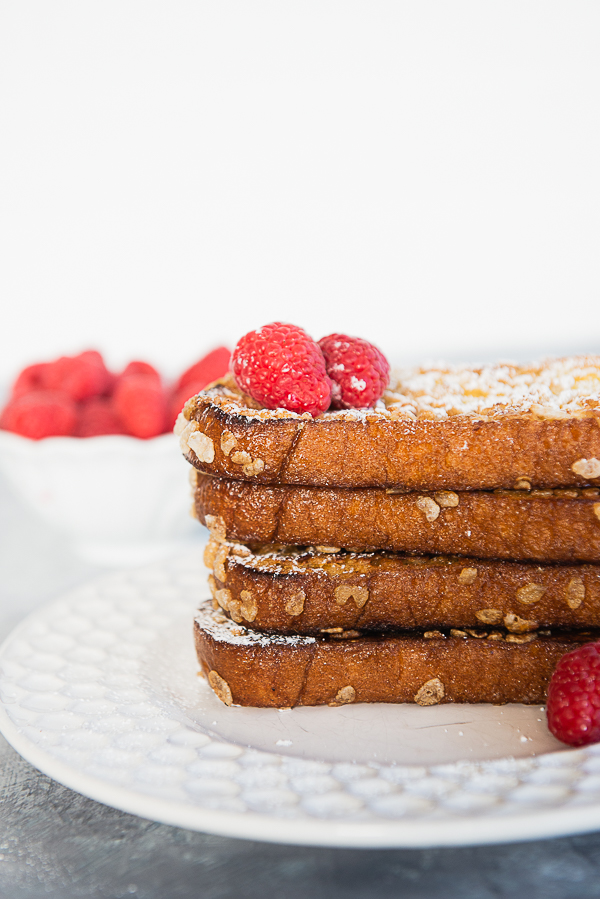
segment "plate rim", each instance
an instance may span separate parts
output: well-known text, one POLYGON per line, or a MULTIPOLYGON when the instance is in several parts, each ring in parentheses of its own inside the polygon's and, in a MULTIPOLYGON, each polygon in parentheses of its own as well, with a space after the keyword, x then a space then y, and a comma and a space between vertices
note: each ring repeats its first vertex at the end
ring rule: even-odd
POLYGON ((439 822, 410 819, 399 821, 390 819, 389 823, 371 822, 346 822, 329 819, 302 821, 252 812, 230 812, 191 806, 134 791, 78 771, 38 747, 22 735, 0 705, 0 731, 7 741, 24 759, 50 778, 90 799, 123 812, 164 824, 231 838, 255 840, 278 844, 366 849, 455 847, 524 842, 589 832, 600 828, 600 805, 530 812, 519 816, 487 817, 472 816, 439 822))
MULTIPOLYGON (((463 815, 459 812, 443 820, 421 820, 410 817, 386 821, 358 820, 346 821, 337 818, 313 816, 309 819, 288 818, 263 812, 219 810, 167 799, 117 784, 81 770, 56 757, 32 741, 8 715, 5 702, 0 699, 0 732, 11 746, 28 762, 48 777, 93 800, 118 810, 160 823, 232 838, 255 840, 279 844, 349 848, 421 848, 486 845, 538 840, 584 833, 600 829, 600 802, 566 807, 524 809, 519 814, 479 815, 475 812, 463 815)), ((132 570, 101 575, 68 590, 34 610, 17 624, 0 645, 0 663, 11 646, 30 625, 69 598, 84 602, 84 598, 76 597, 79 591, 121 574, 129 576, 136 574, 132 570)), ((581 755, 581 748, 545 753, 538 757, 581 755)), ((160 568, 174 561, 172 559, 139 568, 160 568)), ((217 742, 237 746, 236 742, 220 737, 212 738, 217 742)), ((282 759, 288 759, 293 756, 270 753, 282 759)))

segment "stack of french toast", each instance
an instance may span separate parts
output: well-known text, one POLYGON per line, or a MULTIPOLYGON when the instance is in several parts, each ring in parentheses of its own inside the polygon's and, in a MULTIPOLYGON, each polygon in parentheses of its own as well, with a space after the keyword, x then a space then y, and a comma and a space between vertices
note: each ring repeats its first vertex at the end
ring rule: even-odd
POLYGON ((543 703, 551 673, 562 654, 597 637, 600 621, 600 356, 551 359, 538 364, 417 368, 397 372, 374 409, 328 411, 317 416, 261 407, 228 377, 188 401, 177 423, 182 450, 193 467, 194 514, 211 532, 205 554, 213 599, 202 606, 195 621, 196 652, 215 694, 227 704, 282 707, 359 702, 543 703))

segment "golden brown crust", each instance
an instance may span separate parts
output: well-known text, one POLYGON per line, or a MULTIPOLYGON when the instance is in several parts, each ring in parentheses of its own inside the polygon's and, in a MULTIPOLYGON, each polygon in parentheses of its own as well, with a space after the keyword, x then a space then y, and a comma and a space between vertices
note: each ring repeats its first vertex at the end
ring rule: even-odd
POLYGON ((567 562, 600 562, 600 499, 594 487, 583 493, 577 490, 538 493, 521 491, 414 494, 391 494, 381 489, 349 489, 259 485, 237 480, 203 477, 196 478, 195 506, 198 519, 205 523, 207 515, 222 519, 227 539, 246 543, 267 544, 328 545, 352 549, 461 554, 481 558, 567 562))
POLYGON ((439 557, 414 557, 383 553, 366 554, 278 551, 245 554, 245 548, 223 545, 214 568, 215 589, 229 591, 219 596, 222 607, 240 623, 260 631, 288 634, 320 634, 324 629, 357 630, 391 630, 421 628, 505 627, 513 633, 534 632, 537 628, 556 627, 567 629, 600 627, 600 565, 565 566, 439 557))
POLYGON ((196 449, 183 438, 181 447, 189 462, 199 470, 215 475, 266 484, 286 484, 355 487, 403 487, 414 490, 511 488, 523 478, 535 487, 553 487, 599 483, 600 470, 600 420, 597 409, 581 410, 559 418, 541 418, 530 412, 513 412, 493 417, 475 417, 464 414, 442 419, 394 418, 388 409, 364 412, 327 413, 313 420, 280 410, 269 412, 248 406, 228 388, 214 387, 189 401, 183 414, 200 435, 196 449))
POLYGON ((196 651, 203 670, 222 700, 245 706, 288 708, 300 705, 337 705, 349 702, 417 702, 423 705, 453 702, 471 703, 488 702, 499 704, 510 702, 540 703, 545 700, 548 681, 559 658, 586 639, 575 637, 548 637, 522 643, 455 637, 434 640, 416 636, 365 637, 347 641, 316 640, 311 643, 257 643, 238 645, 216 637, 197 620, 194 627, 196 651))

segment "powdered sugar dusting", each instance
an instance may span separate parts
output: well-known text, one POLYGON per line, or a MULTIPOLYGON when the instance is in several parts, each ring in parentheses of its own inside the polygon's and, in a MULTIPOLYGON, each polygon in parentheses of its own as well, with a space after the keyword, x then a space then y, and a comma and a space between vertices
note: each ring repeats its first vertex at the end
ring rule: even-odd
POLYGON ((417 413, 426 410, 439 416, 476 413, 531 412, 540 417, 551 417, 549 413, 588 411, 600 406, 600 356, 580 356, 549 359, 521 366, 508 362, 478 367, 465 365, 404 369, 396 373, 393 391, 398 395, 398 401, 414 408, 417 413))
POLYGON ((314 546, 299 546, 267 545, 253 552, 247 547, 234 544, 224 544, 230 547, 229 560, 251 571, 267 572, 273 576, 310 573, 318 577, 372 574, 376 570, 373 565, 375 561, 379 571, 393 569, 399 565, 418 567, 425 565, 445 566, 455 562, 462 562, 462 557, 445 555, 431 556, 389 552, 358 552, 346 550, 324 553, 314 546))
POLYGON ((249 420, 260 421, 276 419, 303 419, 302 415, 282 408, 274 409, 255 408, 248 405, 244 402, 242 395, 222 386, 218 386, 202 392, 195 398, 200 400, 207 398, 212 404, 218 406, 224 413, 232 415, 240 415, 249 420))
MULTIPOLYGON (((460 416, 483 418, 499 418, 516 415, 542 419, 574 416, 583 417, 600 413, 600 356, 589 355, 548 359, 524 365, 507 362, 484 366, 439 364, 431 366, 399 369, 393 374, 389 387, 374 408, 329 411, 319 415, 317 420, 368 421, 429 419, 440 420, 460 416)), ((282 408, 273 410, 261 408, 237 388, 229 375, 225 380, 200 393, 194 401, 197 410, 208 403, 219 407, 223 412, 257 422, 278 419, 313 419, 307 412, 301 415, 282 408)))
POLYGON ((214 610, 211 601, 207 601, 200 606, 195 621, 202 630, 218 642, 241 646, 295 646, 312 644, 316 642, 316 638, 307 636, 289 635, 269 635, 256 632, 234 622, 222 614, 221 610, 214 610))

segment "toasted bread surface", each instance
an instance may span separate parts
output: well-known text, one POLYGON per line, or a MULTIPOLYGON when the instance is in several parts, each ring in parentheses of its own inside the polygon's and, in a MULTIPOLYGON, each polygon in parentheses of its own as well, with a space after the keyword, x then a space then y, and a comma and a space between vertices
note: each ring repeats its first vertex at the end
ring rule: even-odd
POLYGON ((351 489, 261 485, 228 479, 207 477, 199 474, 195 478, 195 508, 198 519, 204 523, 220 518, 228 539, 245 543, 265 544, 322 545, 361 550, 385 550, 427 553, 462 554, 470 557, 555 562, 600 562, 600 499, 597 488, 489 492, 389 493, 380 488, 351 489))
POLYGON ((600 565, 546 565, 438 556, 412 556, 387 553, 327 553, 297 548, 267 548, 253 552, 241 545, 210 543, 204 556, 214 579, 210 581, 215 599, 235 621, 263 632, 318 635, 326 631, 342 637, 350 631, 384 631, 415 628, 505 628, 512 633, 527 633, 548 627, 568 629, 600 627, 600 565))
POLYGON ((425 639, 419 634, 365 637, 343 641, 333 641, 326 638, 269 636, 248 630, 205 605, 194 622, 195 645, 201 668, 218 697, 228 705, 286 708, 302 705, 345 704, 351 702, 415 702, 422 705, 452 702, 471 703, 489 702, 499 704, 510 702, 539 703, 545 700, 548 681, 559 658, 588 638, 577 635, 542 637, 529 640, 533 635, 526 635, 513 641, 444 636, 437 640, 425 639))
POLYGON ((237 389, 231 378, 188 401, 178 425, 182 449, 191 464, 208 473, 257 483, 355 487, 364 486, 403 487, 413 490, 512 488, 525 481, 535 487, 581 486, 600 482, 600 356, 551 360, 536 366, 502 366, 419 369, 400 373, 375 409, 328 412, 314 419, 309 415, 261 408, 237 389))

